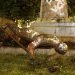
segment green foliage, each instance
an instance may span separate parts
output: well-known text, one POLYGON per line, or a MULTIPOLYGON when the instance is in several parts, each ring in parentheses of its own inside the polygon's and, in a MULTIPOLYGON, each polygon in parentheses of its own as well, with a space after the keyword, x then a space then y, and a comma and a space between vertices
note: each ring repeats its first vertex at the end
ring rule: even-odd
POLYGON ((30 19, 31 20, 37 18, 38 15, 40 10, 40 0, 1 0, 0 3, 0 16, 13 19, 22 19, 29 20, 30 19))
POLYGON ((74 16, 75 14, 75 0, 67 0, 68 6, 69 16, 74 16))

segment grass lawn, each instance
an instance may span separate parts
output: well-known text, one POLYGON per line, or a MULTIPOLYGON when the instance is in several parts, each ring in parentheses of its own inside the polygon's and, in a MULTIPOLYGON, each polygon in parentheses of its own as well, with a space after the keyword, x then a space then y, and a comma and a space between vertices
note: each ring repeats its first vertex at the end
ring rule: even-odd
POLYGON ((66 57, 64 56, 63 58, 62 56, 53 60, 50 62, 45 62, 44 64, 44 61, 47 55, 46 56, 44 55, 38 55, 38 56, 37 60, 38 58, 40 62, 43 62, 41 64, 37 65, 30 65, 29 62, 29 57, 28 59, 27 55, 2 55, 1 53, 0 58, 0 75, 75 75, 75 57, 74 56, 66 57), (52 70, 54 69, 51 67, 56 66, 57 66, 57 69, 53 72, 52 70))

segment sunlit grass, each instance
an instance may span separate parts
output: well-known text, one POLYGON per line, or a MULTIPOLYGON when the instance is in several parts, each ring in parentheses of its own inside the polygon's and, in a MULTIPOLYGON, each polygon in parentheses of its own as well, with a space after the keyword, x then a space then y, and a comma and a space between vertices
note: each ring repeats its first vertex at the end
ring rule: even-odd
POLYGON ((54 59, 50 62, 46 60, 46 61, 45 63, 45 58, 48 56, 42 55, 38 55, 39 62, 41 62, 41 64, 37 65, 38 64, 34 65, 30 65, 30 63, 28 62, 30 62, 28 57, 26 56, 28 55, 0 55, 0 75, 75 75, 75 57, 74 56, 68 57, 64 57, 66 56, 62 57, 62 56, 58 58, 54 59), (55 65, 59 66, 59 70, 57 70, 54 72, 50 72, 48 69, 52 66, 54 66, 55 65))

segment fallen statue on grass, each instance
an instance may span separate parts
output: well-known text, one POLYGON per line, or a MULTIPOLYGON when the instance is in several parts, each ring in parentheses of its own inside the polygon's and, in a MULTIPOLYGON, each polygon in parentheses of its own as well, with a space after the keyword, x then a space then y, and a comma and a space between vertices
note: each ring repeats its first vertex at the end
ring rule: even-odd
POLYGON ((35 49, 40 48, 54 48, 57 53, 58 51, 58 53, 63 55, 67 52, 68 48, 67 44, 63 42, 60 40, 55 36, 52 37, 52 35, 44 34, 43 34, 36 32, 29 28, 25 28, 24 30, 20 29, 19 29, 16 31, 17 30, 10 25, 8 24, 2 28, 4 29, 5 33, 8 29, 9 30, 7 34, 10 36, 8 37, 10 37, 22 47, 23 47, 25 46, 21 46, 23 45, 19 42, 24 39, 24 40, 29 43, 25 44, 27 45, 27 48, 24 48, 28 54, 29 54, 30 58, 35 59, 35 49), (12 35, 13 34, 15 35, 12 35))

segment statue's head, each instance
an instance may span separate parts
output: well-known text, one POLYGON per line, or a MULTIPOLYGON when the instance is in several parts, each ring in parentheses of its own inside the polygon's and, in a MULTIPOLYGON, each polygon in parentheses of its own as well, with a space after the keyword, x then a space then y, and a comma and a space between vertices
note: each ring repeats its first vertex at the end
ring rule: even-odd
POLYGON ((56 47, 55 49, 57 53, 58 51, 58 53, 63 55, 67 52, 68 48, 68 47, 66 43, 59 43, 56 47))

